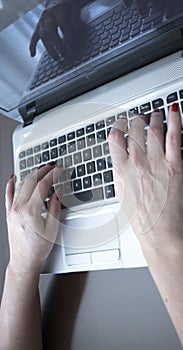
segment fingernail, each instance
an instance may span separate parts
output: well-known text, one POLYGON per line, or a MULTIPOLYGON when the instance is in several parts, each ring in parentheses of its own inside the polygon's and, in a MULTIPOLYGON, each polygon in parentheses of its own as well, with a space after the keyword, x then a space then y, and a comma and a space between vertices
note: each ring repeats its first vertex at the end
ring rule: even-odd
POLYGON ((54 161, 52 161, 47 164, 51 166, 52 166, 56 164, 56 162, 54 161))
POLYGON ((43 164, 39 166, 38 169, 39 169, 45 166, 47 164, 43 164))
POLYGON ((160 112, 160 109, 156 109, 152 112, 156 112, 156 113, 160 112))
POLYGON ((11 180, 14 176, 14 173, 12 173, 10 177, 11 180))
POLYGON ((172 104, 171 109, 171 111, 176 112, 179 110, 179 107, 177 103, 173 103, 175 104, 172 104))

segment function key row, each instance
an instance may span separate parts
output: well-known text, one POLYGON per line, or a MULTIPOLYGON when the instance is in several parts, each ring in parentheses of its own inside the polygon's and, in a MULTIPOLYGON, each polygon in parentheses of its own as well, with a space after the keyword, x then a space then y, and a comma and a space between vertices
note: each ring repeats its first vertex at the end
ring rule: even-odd
MULTIPOLYGON (((87 125, 86 127, 82 127, 65 135, 62 135, 57 138, 52 139, 48 142, 45 142, 41 145, 37 145, 32 148, 30 148, 25 151, 20 152, 19 157, 21 159, 31 155, 38 152, 43 151, 61 144, 78 139, 86 135, 91 134, 95 132, 95 130, 98 131, 107 127, 111 127, 113 123, 117 120, 121 118, 132 118, 140 113, 147 113, 155 109, 164 107, 164 101, 162 98, 158 98, 150 102, 149 101, 137 107, 132 108, 128 111, 124 111, 116 115, 112 115, 104 120, 104 119, 92 124, 87 125)), ((179 100, 179 99, 183 99, 183 88, 182 90, 173 92, 168 95, 166 99, 167 104, 173 103, 179 100)), ((106 135, 97 135, 102 139, 106 140, 106 135)), ((182 113, 183 111, 183 100, 181 103, 182 113)), ((110 130, 111 129, 107 129, 107 136, 110 130)), ((87 146, 91 146, 88 143, 87 146)))

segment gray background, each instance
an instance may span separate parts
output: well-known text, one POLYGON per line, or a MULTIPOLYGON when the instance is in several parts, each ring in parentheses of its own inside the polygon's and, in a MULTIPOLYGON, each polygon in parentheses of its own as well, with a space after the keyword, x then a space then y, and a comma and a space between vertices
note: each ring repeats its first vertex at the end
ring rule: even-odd
MULTIPOLYGON (((49 275, 41 276, 40 281, 40 290, 43 315, 43 329, 44 349, 59 350, 135 350, 181 350, 180 344, 174 329, 154 283, 146 267, 140 269, 115 270, 84 273, 77 273, 65 275, 57 275, 53 276, 49 275)), ((5 268, 8 261, 8 250, 7 235, 4 204, 4 195, 6 183, 13 170, 11 135, 17 123, 0 115, 0 215, 1 219, 0 240, 0 295, 2 292, 5 268)))

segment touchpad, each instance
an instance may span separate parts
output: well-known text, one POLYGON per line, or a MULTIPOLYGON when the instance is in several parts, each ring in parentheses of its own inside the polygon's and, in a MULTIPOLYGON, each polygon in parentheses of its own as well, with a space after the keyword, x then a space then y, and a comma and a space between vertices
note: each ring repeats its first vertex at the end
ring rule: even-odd
POLYGON ((118 232, 118 227, 116 217, 116 213, 110 210, 111 211, 107 210, 103 213, 96 214, 91 214, 87 216, 83 216, 64 220, 61 231, 62 233, 62 245, 64 245, 68 253, 77 253, 81 252, 113 249, 119 247, 118 232))

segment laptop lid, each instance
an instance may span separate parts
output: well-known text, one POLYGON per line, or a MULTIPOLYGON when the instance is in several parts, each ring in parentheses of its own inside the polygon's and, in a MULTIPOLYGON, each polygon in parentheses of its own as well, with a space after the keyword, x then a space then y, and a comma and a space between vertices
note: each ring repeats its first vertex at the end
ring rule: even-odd
MULTIPOLYGON (((0 83, 1 88, 0 109, 3 114, 27 124, 31 123, 35 116, 71 98, 81 94, 117 77, 175 51, 183 48, 183 2, 179 0, 172 1, 142 0, 135 1, 127 0, 94 0, 50 0, 46 1, 30 0, 27 5, 24 1, 16 1, 12 3, 2 0, 0 14, 1 19, 0 36, 1 59, 0 72, 1 78, 0 83), (31 89, 31 85, 40 65, 40 61, 45 52, 55 66, 62 68, 66 63, 67 69, 59 75, 31 89), (65 29, 67 25, 72 28, 69 40, 65 29), (54 41, 55 30, 59 44, 54 41), (92 54, 87 58, 88 47, 92 54), (95 43, 93 52, 93 42, 95 43), (76 62, 79 56, 80 60, 76 62)), ((46 67, 41 75, 45 77, 46 67)))

